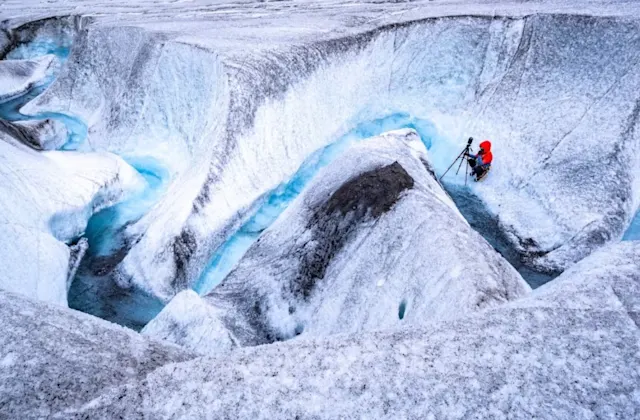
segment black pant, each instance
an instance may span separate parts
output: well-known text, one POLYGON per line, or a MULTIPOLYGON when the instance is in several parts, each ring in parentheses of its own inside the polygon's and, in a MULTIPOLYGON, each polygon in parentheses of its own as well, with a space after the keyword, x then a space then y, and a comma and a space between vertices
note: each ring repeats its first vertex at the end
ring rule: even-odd
POLYGON ((468 161, 469 166, 472 168, 472 175, 474 175, 477 177, 481 176, 485 171, 485 169, 479 165, 477 165, 477 163, 475 159, 470 158, 468 161))

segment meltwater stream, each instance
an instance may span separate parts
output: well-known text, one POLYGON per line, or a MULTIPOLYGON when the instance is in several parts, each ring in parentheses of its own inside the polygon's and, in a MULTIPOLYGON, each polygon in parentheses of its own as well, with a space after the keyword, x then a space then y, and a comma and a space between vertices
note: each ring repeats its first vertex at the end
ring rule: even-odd
POLYGON ((145 181, 145 188, 133 196, 95 214, 89 219, 84 236, 88 239, 89 246, 69 290, 68 299, 70 307, 138 330, 159 313, 164 306, 159 300, 133 288, 127 289, 115 284, 111 275, 112 271, 126 255, 132 239, 126 233, 127 226, 140 220, 159 200, 166 190, 171 180, 170 173, 162 163, 148 157, 123 157, 127 162, 142 175, 145 181))
MULTIPOLYGON (((417 131, 428 150, 432 150, 436 144, 444 148, 447 142, 437 140, 438 134, 434 125, 428 121, 403 112, 398 112, 382 118, 355 125, 355 128, 334 142, 315 152, 305 160, 291 179, 266 194, 260 199, 246 222, 217 249, 211 258, 203 273, 194 285, 193 289, 201 295, 207 294, 225 278, 263 231, 269 227, 287 207, 302 191, 309 182, 320 170, 331 162, 354 143, 376 136, 388 131, 404 128, 411 128, 417 131)), ((432 162, 436 168, 442 167, 441 162, 432 162)), ((435 156, 449 155, 440 151, 435 156)))
POLYGON ((18 45, 15 49, 8 53, 5 59, 10 60, 26 60, 33 59, 47 55, 52 55, 56 56, 53 68, 42 81, 23 94, 8 101, 0 103, 0 119, 8 121, 28 121, 49 119, 59 121, 66 127, 67 138, 59 150, 76 150, 86 138, 88 133, 87 125, 79 118, 60 112, 44 112, 30 115, 21 113, 20 109, 29 102, 44 92, 55 80, 59 72, 69 57, 71 49, 71 39, 41 39, 18 45))
POLYGON ((636 240, 640 240, 640 211, 638 211, 635 216, 626 232, 623 237, 623 240, 627 241, 636 240))
MULTIPOLYGON (((144 156, 120 156, 141 175, 145 182, 142 189, 126 199, 100 211, 91 217, 82 236, 88 240, 89 247, 69 288, 68 299, 70 307, 138 330, 162 309, 163 303, 137 290, 125 290, 114 284, 109 274, 126 255, 131 239, 126 234, 126 228, 144 216, 166 190, 171 178, 169 172, 162 163, 144 156)), ((54 63, 49 69, 45 77, 22 94, 0 103, 0 119, 8 122, 52 120, 62 123, 66 129, 66 138, 57 148, 62 151, 77 150, 87 138, 89 128, 80 118, 60 112, 47 111, 34 114, 26 114, 20 111, 24 106, 47 90, 56 79, 68 59, 71 49, 71 39, 64 38, 58 39, 38 39, 19 45, 6 55, 6 60, 28 60, 54 54, 54 63)))

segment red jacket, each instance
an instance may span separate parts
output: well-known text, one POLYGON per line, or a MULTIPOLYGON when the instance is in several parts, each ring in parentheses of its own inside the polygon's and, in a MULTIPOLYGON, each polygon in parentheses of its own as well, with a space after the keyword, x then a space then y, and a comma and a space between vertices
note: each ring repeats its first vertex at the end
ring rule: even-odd
POLYGON ((493 157, 491 151, 491 142, 487 140, 484 141, 479 144, 480 148, 484 150, 484 153, 480 154, 482 160, 482 164, 485 165, 491 164, 492 162, 493 157))

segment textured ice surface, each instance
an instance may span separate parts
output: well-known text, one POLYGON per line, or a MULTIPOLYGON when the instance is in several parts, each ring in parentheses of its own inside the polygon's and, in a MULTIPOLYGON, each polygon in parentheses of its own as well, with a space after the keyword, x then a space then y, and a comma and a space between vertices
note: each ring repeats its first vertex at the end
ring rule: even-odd
MULTIPOLYGON (((303 339, 249 348, 242 348, 215 358, 200 358, 164 366, 139 379, 133 379, 117 388, 107 389, 89 404, 70 407, 66 416, 98 418, 126 417, 175 418, 327 418, 355 417, 372 418, 481 418, 540 419, 637 418, 640 413, 640 243, 630 241, 606 248, 581 261, 555 280, 522 299, 451 322, 394 331, 338 335, 321 339, 303 339)), ((29 383, 33 379, 18 369, 16 383, 29 383)), ((37 404, 46 404, 51 400, 44 396, 37 404)))
POLYGON ((37 298, 66 305, 70 250, 67 245, 82 235, 89 219, 93 213, 120 200, 142 188, 143 181, 135 171, 121 159, 109 153, 78 154, 71 152, 36 152, 0 133, 0 198, 0 260, 4 261, 3 275, 0 279, 0 288, 37 298))
POLYGON ((254 345, 301 336, 321 336, 338 333, 413 326, 435 321, 448 320, 523 296, 530 289, 513 268, 479 235, 469 227, 433 175, 424 145, 414 130, 398 130, 354 145, 320 171, 302 192, 249 249, 233 271, 203 300, 216 309, 203 314, 206 321, 187 312, 184 304, 169 305, 154 323, 154 331, 161 337, 179 337, 179 343, 198 349, 198 342, 203 341, 202 353, 210 348, 215 334, 221 334, 220 340, 226 347, 230 336, 241 345, 254 345), (202 328, 203 321, 217 328, 202 328))
POLYGON ((177 294, 162 311, 159 315, 149 322, 141 331, 143 335, 175 343, 202 354, 216 355, 232 349, 238 345, 235 339, 229 332, 227 328, 220 320, 221 311, 207 303, 191 290, 186 290, 177 294))
POLYGON ((0 61, 0 114, 4 103, 26 92, 39 84, 44 84, 48 75, 48 71, 56 57, 52 55, 44 55, 32 60, 4 60, 0 61))
MULTIPOLYGON (((322 168, 329 164, 351 146, 359 141, 363 141, 381 134, 387 131, 404 128, 410 128, 416 131, 427 148, 431 148, 434 143, 443 142, 437 136, 436 130, 430 122, 420 120, 406 113, 399 113, 358 125, 351 131, 334 142, 311 154, 302 164, 291 178, 253 203, 256 209, 251 211, 251 215, 236 232, 232 233, 224 243, 219 247, 211 258, 202 274, 193 287, 199 294, 206 294, 222 281, 227 274, 232 270, 244 254, 264 230, 270 226, 287 207, 303 190, 322 168)), ((441 167, 443 162, 437 162, 441 167)))
MULTIPOLYGON (((128 320, 144 321, 156 307, 138 299, 148 296, 161 306, 179 291, 195 284, 222 246, 258 214, 260 230, 280 212, 260 214, 264 200, 295 177, 307 158, 362 126, 405 113, 433 125, 440 141, 431 143, 428 155, 437 173, 456 156, 468 136, 493 140, 495 163, 489 178, 460 192, 462 177, 445 177, 446 186, 464 211, 471 202, 482 216, 476 228, 497 231, 526 267, 556 274, 607 242, 620 240, 640 205, 638 67, 640 2, 633 1, 519 1, 449 0, 401 2, 353 1, 222 2, 214 0, 68 1, 4 0, 0 9, 0 59, 22 60, 71 53, 47 91, 34 89, 20 99, 7 119, 54 120, 68 128, 64 149, 107 152, 156 164, 167 172, 166 192, 148 207, 148 191, 114 213, 133 216, 97 238, 97 249, 109 250, 96 272, 119 288, 107 288, 109 314, 130 311, 128 320)), ((592 255, 528 298, 452 322, 388 331, 294 340, 151 369, 177 359, 143 351, 147 342, 129 332, 133 346, 104 330, 104 323, 10 295, 0 306, 4 334, 0 340, 0 417, 250 417, 257 418, 334 417, 639 418, 638 243, 631 241, 592 255)), ((77 168, 91 193, 73 201, 72 213, 48 223, 76 188, 75 178, 50 167, 54 157, 11 151, 15 142, 0 133, 0 218, 5 282, 38 299, 62 295, 70 275, 92 256, 83 239, 66 245, 54 238, 76 236, 87 223, 86 204, 113 171, 96 171, 95 154, 63 157, 65 171, 77 168)), ((221 326, 203 301, 188 290, 172 303, 183 311, 166 311, 157 320, 178 325, 162 337, 198 348, 195 338, 216 336, 221 326), (180 334, 188 324, 196 336, 180 334)), ((416 307, 402 299, 394 304, 393 319, 398 323, 409 321, 416 307)), ((224 341, 210 340, 206 351, 224 351, 224 341)))
MULTIPOLYGON (((305 159, 365 123, 406 112, 433 125, 440 136, 429 152, 437 172, 457 155, 467 135, 493 140, 495 164, 490 177, 455 200, 472 199, 527 267, 555 274, 604 243, 620 238, 640 203, 638 172, 637 92, 640 77, 635 70, 640 40, 637 3, 610 4, 596 1, 576 4, 561 1, 533 2, 446 1, 399 4, 373 2, 263 3, 141 2, 134 4, 85 2, 72 6, 63 2, 28 5, 11 1, 3 3, 4 26, 13 28, 34 18, 71 13, 92 17, 40 22, 46 29, 18 28, 20 51, 43 52, 38 46, 59 38, 66 41, 70 28, 75 35, 70 57, 55 82, 42 95, 21 110, 26 115, 67 115, 87 126, 87 141, 70 141, 67 148, 110 151, 126 156, 151 157, 167 168, 173 180, 164 197, 143 217, 126 227, 131 246, 110 277, 136 287, 163 302, 196 283, 211 261, 223 256, 230 237, 248 223, 263 198, 295 176, 305 159)), ((446 177, 449 190, 462 181, 446 177)))
POLYGON ((38 150, 54 150, 59 149, 65 145, 69 136, 67 129, 64 123, 57 119, 49 119, 39 120, 26 120, 9 122, 0 120, 0 129, 29 146, 38 150))
POLYGON ((26 298, 22 296, 0 290, 0 317, 3 332, 0 336, 0 417, 25 419, 40 418, 71 418, 74 410, 91 407, 91 401, 110 389, 130 380, 142 379, 149 373, 163 365, 183 361, 194 357, 190 352, 172 345, 147 339, 130 330, 85 314, 26 298))

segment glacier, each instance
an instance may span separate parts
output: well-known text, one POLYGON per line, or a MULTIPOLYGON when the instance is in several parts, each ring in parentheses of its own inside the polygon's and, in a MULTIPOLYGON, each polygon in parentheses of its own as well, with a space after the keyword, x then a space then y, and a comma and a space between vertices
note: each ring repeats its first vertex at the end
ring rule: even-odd
MULTIPOLYGON (((631 418, 638 417, 637 337, 637 247, 640 231, 640 71, 640 3, 635 1, 569 0, 417 0, 409 2, 333 0, 271 2, 202 0, 70 1, 3 0, 0 12, 0 258, 4 262, 0 285, 0 316, 8 327, 0 342, 0 417, 314 417, 359 416, 364 417, 631 418), (374 169, 361 166, 376 160, 388 173, 407 173, 414 183, 383 216, 356 223, 358 249, 351 235, 322 271, 310 294, 294 300, 277 288, 290 283, 299 261, 318 257, 314 242, 302 243, 317 230, 310 220, 334 193, 374 169), (466 183, 464 173, 444 173, 470 137, 492 140, 495 160, 490 175, 480 183, 466 183), (432 288, 435 277, 403 274, 429 260, 448 278, 441 289, 432 288), (80 356, 105 353, 112 360, 130 360, 121 370, 80 356), (252 317, 249 302, 259 303, 263 326, 238 327, 252 317), (423 239, 415 223, 448 220, 423 239), (412 145, 388 149, 398 133, 412 145), (378 245, 385 232, 394 232, 387 247, 378 245), (422 205, 407 205, 426 189, 422 205), (479 282, 465 281, 467 272, 479 273, 479 282), (381 278, 376 267, 383 267, 393 278, 381 278), (452 246, 461 236, 468 247, 452 246), (433 220, 424 212, 437 207, 433 220)), ((387 193, 376 189, 369 198, 380 199, 387 193)))
POLYGON ((132 331, 81 313, 0 290, 0 314, 5 332, 0 338, 0 413, 7 417, 122 418, 282 418, 303 417, 460 418, 636 418, 640 409, 639 377, 640 241, 629 241, 607 246, 573 266, 554 281, 535 290, 527 297, 447 322, 402 329, 293 340, 262 346, 241 348, 206 357, 172 345, 144 337, 132 331))
POLYGON ((193 297, 175 296, 182 304, 169 305, 141 332, 151 336, 181 338, 177 343, 204 353, 240 346, 257 345, 297 337, 315 337, 341 333, 414 326, 430 322, 449 320, 524 296, 531 290, 518 273, 469 226, 438 182, 428 161, 427 151, 416 131, 408 129, 390 132, 355 144, 322 169, 273 224, 264 231, 219 285, 206 285, 203 301, 212 308, 202 315, 194 316, 185 309, 185 300, 201 307, 193 297))
MULTIPOLYGON (((433 125, 439 137, 429 152, 438 174, 455 158, 468 134, 493 140, 497 159, 491 178, 472 188, 461 187, 461 178, 445 177, 445 185, 469 221, 475 219, 466 209, 481 210, 473 225, 519 268, 553 277, 603 244, 621 239, 638 207, 638 136, 635 127, 635 91, 639 80, 632 64, 639 40, 636 21, 615 16, 623 12, 595 2, 593 16, 577 16, 568 4, 549 2, 546 14, 535 14, 537 5, 505 4, 503 10, 480 2, 467 5, 473 15, 451 16, 454 3, 410 17, 390 12, 400 5, 384 5, 390 11, 376 22, 348 27, 349 16, 307 16, 301 9, 303 31, 284 30, 282 19, 256 16, 258 30, 246 31, 240 21, 224 19, 212 12, 211 20, 188 22, 179 13, 176 25, 151 4, 138 6, 148 14, 148 21, 115 11, 99 17, 58 20, 58 25, 77 32, 66 65, 48 89, 21 109, 24 114, 63 113, 84 122, 89 127, 86 141, 70 143, 80 151, 103 151, 161 162, 172 179, 164 195, 146 215, 126 226, 127 253, 111 272, 112 281, 166 303, 180 291, 196 286, 211 263, 225 254, 228 238, 247 224, 268 194, 293 177, 307 158, 365 123, 404 113, 433 125), (321 31, 314 25, 329 17, 338 18, 321 31), (229 29, 226 36, 213 36, 218 23, 229 29), (250 48, 238 48, 238 39, 254 41, 250 48), (599 181, 576 189, 576 182, 599 181), (574 158, 577 150, 593 151, 574 158)), ((370 3, 349 13, 369 17, 370 3)))
POLYGON ((455 321, 400 331, 337 335, 322 339, 289 341, 272 345, 240 349, 215 359, 225 368, 204 357, 160 368, 142 381, 124 386, 103 396, 95 406, 78 412, 87 415, 105 413, 112 416, 199 417, 290 418, 295 416, 325 418, 351 417, 412 418, 636 418, 640 409, 639 328, 640 248, 638 242, 631 241, 607 247, 575 265, 552 282, 536 290, 528 297, 455 321))
POLYGON ((25 146, 0 132, 0 172, 3 181, 0 185, 0 194, 5 198, 0 204, 1 213, 0 234, 4 245, 0 249, 0 257, 8 266, 2 277, 2 288, 66 306, 69 278, 71 250, 68 246, 81 237, 89 219, 94 213, 119 201, 143 188, 143 181, 136 172, 119 157, 108 153, 83 154, 54 151, 39 153, 25 146))

